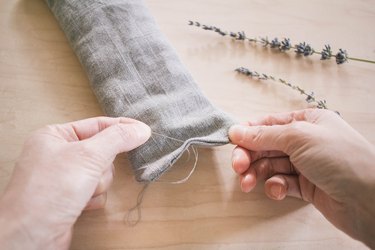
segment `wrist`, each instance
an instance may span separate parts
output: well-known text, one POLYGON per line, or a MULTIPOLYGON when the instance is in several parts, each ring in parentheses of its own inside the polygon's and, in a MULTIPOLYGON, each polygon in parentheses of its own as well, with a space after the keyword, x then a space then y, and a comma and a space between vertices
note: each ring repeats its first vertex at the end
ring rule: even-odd
POLYGON ((373 145, 369 145, 369 152, 365 158, 363 163, 359 164, 362 169, 357 174, 359 177, 357 188, 353 184, 353 191, 356 191, 352 195, 353 199, 349 202, 354 206, 353 210, 355 211, 353 216, 354 222, 354 227, 357 232, 358 236, 357 238, 363 242, 367 245, 372 249, 375 249, 375 196, 374 192, 375 188, 375 173, 374 169, 375 155, 375 148, 373 145))
POLYGON ((354 228, 357 234, 355 238, 356 238, 364 243, 372 249, 375 249, 375 227, 374 229, 375 221, 375 211, 374 207, 364 206, 360 204, 359 205, 355 210, 353 221, 354 219, 354 228))

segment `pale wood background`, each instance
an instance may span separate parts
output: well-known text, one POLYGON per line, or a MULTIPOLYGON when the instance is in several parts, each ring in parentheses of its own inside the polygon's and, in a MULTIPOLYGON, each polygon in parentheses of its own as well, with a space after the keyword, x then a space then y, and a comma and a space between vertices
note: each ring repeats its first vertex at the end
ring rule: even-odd
MULTIPOLYGON (((267 49, 245 45, 186 25, 187 20, 191 19, 218 26, 228 30, 243 30, 251 36, 290 37, 292 41, 307 41, 318 49, 328 42, 336 49, 340 47, 347 49, 352 56, 375 59, 375 1, 365 0, 308 1, 290 0, 257 1, 253 0, 210 0, 206 1, 194 0, 148 0, 146 2, 160 26, 204 92, 213 103, 241 121, 272 112, 287 111, 306 107, 303 98, 291 90, 270 82, 263 83, 237 76, 232 70, 240 65, 289 80, 309 90, 314 90, 319 98, 326 99, 330 108, 340 111, 343 118, 375 144, 374 85, 375 65, 353 62, 340 66, 332 62, 321 62, 317 56, 309 58, 295 58, 294 53, 286 54, 274 52, 267 49)), ((289 198, 282 202, 269 201, 265 196, 261 184, 253 193, 245 194, 240 192, 237 178, 231 169, 230 159, 233 146, 200 150, 197 170, 186 184, 176 185, 156 183, 147 190, 142 207, 142 220, 136 227, 128 227, 123 221, 126 211, 135 204, 137 195, 142 186, 135 182, 125 155, 121 155, 116 162, 116 177, 109 194, 106 209, 84 213, 75 227, 72 249, 297 249, 363 249, 365 245, 353 240, 330 225, 314 207, 296 199, 289 198)), ((59 123, 100 115, 102 112, 89 86, 87 78, 54 18, 42 0, 0 0, 0 193, 4 189, 25 139, 30 132, 46 124, 59 123)), ((189 171, 188 167, 176 169, 165 178, 182 178, 189 171)))

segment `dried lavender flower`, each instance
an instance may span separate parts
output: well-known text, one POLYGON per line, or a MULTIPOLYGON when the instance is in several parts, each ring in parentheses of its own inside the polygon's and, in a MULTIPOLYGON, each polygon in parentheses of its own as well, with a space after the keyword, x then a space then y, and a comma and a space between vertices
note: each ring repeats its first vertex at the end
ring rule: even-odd
POLYGON ((332 51, 330 45, 326 44, 321 53, 321 60, 326 60, 331 58, 332 56, 332 51))
POLYGON ((301 43, 300 43, 294 47, 296 48, 295 52, 298 54, 301 54, 305 56, 309 56, 313 54, 314 52, 314 51, 310 45, 305 42, 301 43))
POLYGON ((310 103, 314 101, 314 92, 310 92, 312 93, 308 94, 305 100, 307 103, 310 103))
POLYGON ((300 54, 305 56, 309 56, 313 54, 321 54, 321 60, 327 60, 331 58, 331 57, 335 57, 337 64, 342 64, 348 61, 348 60, 352 60, 364 62, 371 63, 375 64, 374 60, 363 59, 361 58, 348 57, 347 51, 340 48, 336 55, 333 55, 330 45, 326 45, 321 52, 314 50, 311 45, 310 45, 305 42, 294 45, 291 42, 289 38, 285 38, 281 41, 277 38, 272 39, 274 40, 269 41, 267 37, 264 37, 259 39, 255 38, 247 37, 246 36, 244 31, 238 32, 230 32, 224 31, 214 26, 202 25, 199 22, 189 21, 188 24, 193 26, 200 27, 205 30, 210 30, 215 32, 223 36, 229 36, 237 40, 247 41, 253 43, 259 43, 264 46, 268 46, 271 48, 278 49, 281 51, 285 52, 291 49, 291 48, 295 48, 295 53, 300 54))
POLYGON ((242 67, 240 67, 234 70, 237 72, 248 76, 249 74, 250 76, 250 70, 246 68, 242 67))
POLYGON ((284 38, 284 39, 281 43, 280 47, 278 48, 282 51, 286 51, 291 49, 292 45, 289 38, 284 38))
POLYGON ((212 26, 202 25, 202 29, 207 30, 213 30, 212 26))
MULTIPOLYGON (((317 108, 322 109, 327 109, 326 102, 326 100, 320 100, 318 101, 317 102, 317 108)), ((339 116, 340 114, 338 111, 335 111, 339 116)))
POLYGON ((259 77, 259 73, 258 73, 255 71, 250 71, 249 69, 242 67, 238 68, 234 71, 238 71, 236 72, 243 74, 247 76, 255 77, 259 77))
POLYGON ((335 58, 336 56, 336 63, 338 64, 342 64, 348 61, 348 55, 346 51, 347 50, 339 49, 339 51, 336 55, 335 58))
POLYGON ((281 44, 278 40, 278 38, 274 38, 270 43, 270 47, 273 48, 279 48, 281 44))
POLYGON ((246 35, 245 35, 244 31, 240 31, 242 32, 238 32, 237 35, 236 39, 239 40, 245 40, 246 39, 246 35))
POLYGON ((297 85, 293 85, 285 80, 284 80, 280 78, 275 78, 274 76, 265 74, 264 73, 260 74, 258 72, 254 71, 248 69, 243 67, 240 67, 234 70, 239 73, 240 73, 252 78, 257 78, 260 80, 271 80, 282 83, 282 84, 291 88, 297 91, 302 95, 306 97, 305 99, 307 103, 313 103, 317 108, 322 109, 328 109, 327 105, 325 100, 317 100, 315 97, 314 91, 309 94, 304 90, 298 86, 297 85))
POLYGON ((304 41, 303 43, 301 43, 297 45, 296 44, 296 48, 295 52, 298 54, 304 54, 305 47, 306 45, 304 41))
POLYGON ((306 45, 304 56, 309 56, 313 54, 314 54, 314 50, 308 43, 307 46, 306 45))
POLYGON ((229 33, 223 31, 219 31, 218 33, 223 36, 225 36, 229 33))

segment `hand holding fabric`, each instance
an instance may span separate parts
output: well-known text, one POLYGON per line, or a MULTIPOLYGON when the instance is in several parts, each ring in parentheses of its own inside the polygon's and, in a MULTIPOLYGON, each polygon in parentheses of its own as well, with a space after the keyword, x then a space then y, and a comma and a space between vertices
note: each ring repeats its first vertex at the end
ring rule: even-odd
POLYGON ((230 140, 238 146, 234 149, 232 162, 234 171, 240 175, 241 189, 245 192, 249 192, 255 187, 257 180, 265 180, 265 192, 271 199, 282 200, 288 195, 299 198, 312 203, 331 223, 351 236, 364 242, 371 247, 375 248, 375 147, 345 122, 339 115, 330 111, 314 109, 305 110, 282 114, 272 115, 258 121, 250 122, 246 125, 234 125, 229 132, 230 140))
POLYGON ((69 248, 72 227, 78 217, 84 209, 91 209, 103 207, 106 199, 106 191, 112 182, 113 174, 113 161, 117 154, 131 150, 146 142, 151 134, 150 128, 145 124, 135 120, 126 118, 119 118, 99 117, 70 123, 48 126, 35 132, 26 142, 22 153, 16 165, 10 182, 4 194, 0 200, 0 245, 6 249, 54 249, 69 248))

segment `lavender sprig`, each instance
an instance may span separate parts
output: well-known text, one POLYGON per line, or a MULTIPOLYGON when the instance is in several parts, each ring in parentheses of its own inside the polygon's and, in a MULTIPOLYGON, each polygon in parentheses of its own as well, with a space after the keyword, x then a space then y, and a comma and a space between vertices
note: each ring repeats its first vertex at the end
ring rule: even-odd
POLYGON ((349 57, 346 50, 341 49, 335 54, 333 53, 330 45, 326 45, 321 51, 317 51, 313 49, 311 45, 304 42, 293 45, 288 37, 281 40, 275 38, 269 41, 267 37, 261 37, 260 39, 247 37, 244 31, 236 32, 228 32, 221 29, 215 26, 203 25, 198 22, 194 21, 189 21, 188 24, 193 26, 200 27, 205 30, 213 31, 223 36, 229 36, 236 40, 248 41, 248 42, 261 44, 266 47, 269 47, 273 49, 277 49, 283 52, 289 51, 290 49, 294 48, 294 52, 300 55, 306 56, 310 56, 314 54, 318 54, 321 55, 321 60, 328 60, 334 57, 337 64, 342 64, 351 60, 364 62, 371 63, 375 64, 375 61, 366 59, 359 58, 349 57))
POLYGON ((252 78, 256 78, 260 80, 270 80, 282 83, 282 84, 291 88, 299 92, 300 94, 306 96, 305 101, 308 103, 313 103, 317 108, 322 109, 328 109, 326 102, 326 100, 317 100, 315 97, 314 92, 308 93, 304 90, 298 86, 292 84, 283 79, 274 77, 274 76, 256 72, 243 67, 238 68, 234 70, 241 74, 248 76, 252 78))

